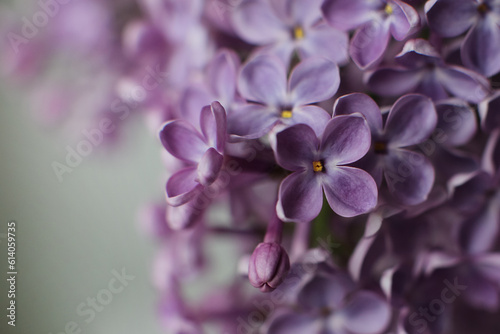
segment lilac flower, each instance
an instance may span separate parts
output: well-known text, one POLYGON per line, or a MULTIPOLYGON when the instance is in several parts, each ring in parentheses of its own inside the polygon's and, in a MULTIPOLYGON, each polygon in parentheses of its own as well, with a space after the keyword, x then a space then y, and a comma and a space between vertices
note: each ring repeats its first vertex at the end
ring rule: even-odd
POLYGON ((299 63, 293 70, 287 83, 287 71, 285 65, 279 58, 272 56, 258 56, 243 66, 238 81, 238 90, 242 97, 252 102, 237 109, 230 115, 229 124, 229 132, 243 138, 258 138, 266 134, 277 124, 291 125, 301 123, 307 124, 312 127, 317 134, 321 133, 330 116, 324 109, 310 104, 330 99, 339 87, 340 81, 338 67, 330 61, 322 58, 310 58, 299 63))
POLYGON ((376 0, 372 1, 364 0, 327 0, 323 3, 322 8, 325 18, 332 26, 345 31, 353 29, 357 29, 351 41, 350 45, 349 52, 354 62, 362 69, 366 69, 371 67, 381 60, 388 45, 391 35, 397 40, 401 41, 407 38, 419 25, 419 16, 416 10, 408 4, 399 0, 376 0))
POLYGON ((407 41, 402 52, 395 59, 402 66, 396 67, 383 67, 376 70, 366 78, 368 87, 375 93, 385 96, 398 96, 402 94, 414 92, 426 95, 435 100, 445 99, 452 95, 470 102, 479 103, 489 95, 489 81, 481 75, 470 70, 458 66, 445 64, 439 55, 427 41, 420 39, 407 41))
POLYGON ((415 205, 425 201, 434 183, 434 170, 430 161, 424 155, 404 148, 424 142, 434 131, 437 121, 437 115, 432 101, 421 95, 406 95, 397 100, 390 110, 385 123, 378 105, 369 96, 359 93, 353 93, 340 98, 335 102, 334 115, 346 115, 354 113, 362 113, 366 118, 371 130, 372 146, 369 152, 363 160, 359 162, 374 178, 378 185, 381 185, 384 177, 393 200, 405 205, 415 205))
POLYGON ((298 311, 289 310, 273 319, 268 332, 274 334, 291 334, 314 333, 342 334, 346 333, 353 334, 380 334, 389 324, 391 317, 391 308, 386 301, 375 293, 370 291, 355 291, 353 282, 345 275, 339 272, 320 273, 313 277, 301 290, 298 296, 299 306, 298 311))
POLYGON ((500 52, 500 2, 496 0, 435 0, 427 2, 425 7, 427 19, 431 30, 444 37, 454 37, 468 31, 468 32, 461 46, 461 57, 463 62, 466 66, 487 76, 492 76, 500 71, 500 59, 498 55, 500 52))
POLYGON ((338 214, 345 217, 350 217, 365 213, 374 208, 377 202, 377 187, 371 176, 361 169, 345 166, 363 157, 370 148, 370 132, 365 120, 359 115, 334 117, 327 124, 324 132, 320 139, 309 126, 302 124, 295 125, 277 134, 277 142, 276 159, 279 165, 294 172, 283 180, 280 186, 277 208, 278 215, 283 221, 309 222, 317 216, 322 208, 324 191, 330 207, 338 214))
POLYGON ((212 184, 217 178, 223 163, 223 155, 226 139, 226 117, 225 110, 217 101, 210 106, 204 107, 200 115, 200 126, 202 133, 198 132, 189 122, 182 120, 177 120, 166 123, 160 132, 160 139, 166 150, 175 157, 185 162, 188 166, 170 177, 166 185, 167 201, 174 206, 179 206, 195 198, 205 186, 212 184))
POLYGON ((290 264, 288 256, 282 246, 277 243, 265 242, 259 244, 256 248, 251 257, 249 267, 249 279, 252 285, 264 292, 269 292, 275 289, 284 279, 290 268, 290 264))
POLYGON ((347 34, 331 27, 322 22, 320 7, 323 0, 244 0, 236 9, 233 16, 233 25, 239 36, 247 42, 265 47, 257 51, 258 54, 269 53, 280 57, 285 64, 289 64, 294 51, 297 51, 301 59, 320 56, 325 57, 337 63, 347 62, 347 47, 348 39, 347 34))

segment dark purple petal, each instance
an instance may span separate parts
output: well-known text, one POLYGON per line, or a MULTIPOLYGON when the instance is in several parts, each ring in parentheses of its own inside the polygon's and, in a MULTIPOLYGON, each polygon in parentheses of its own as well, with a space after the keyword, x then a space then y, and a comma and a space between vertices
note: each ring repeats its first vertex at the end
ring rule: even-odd
POLYGON ((406 42, 404 46, 402 51, 395 58, 398 63, 405 67, 410 69, 414 69, 421 68, 429 64, 432 65, 441 63, 441 59, 440 55, 430 43, 426 40, 418 38, 420 39, 412 39, 406 42))
POLYGON ((464 247, 468 254, 481 254, 489 251, 494 247, 500 228, 500 199, 498 194, 497 196, 493 198, 479 215, 475 215, 472 219, 464 223, 464 228, 462 232, 462 237, 464 239, 464 247))
POLYGON ((425 96, 414 94, 404 96, 397 100, 391 109, 385 127, 385 135, 392 147, 403 147, 417 144, 422 142, 428 138, 433 132, 437 123, 437 116, 434 105, 430 99, 425 96))
POLYGON ((385 178, 390 192, 395 200, 405 205, 415 205, 425 201, 434 183, 434 170, 432 165, 426 157, 419 153, 401 149, 393 150, 385 158, 385 178))
POLYGON ((279 193, 279 197, 276 210, 280 219, 286 222, 291 222, 306 223, 311 221, 319 215, 323 204, 323 193, 322 188, 315 174, 312 170, 302 172, 294 172, 283 180, 280 186, 279 193))
POLYGON ((390 38, 389 25, 387 21, 379 20, 374 19, 364 25, 356 31, 350 43, 349 52, 353 60, 359 68, 366 69, 376 64, 382 57, 387 47, 390 38))
POLYGON ((498 56, 500 53, 500 27, 497 19, 493 19, 493 15, 487 15, 484 19, 480 20, 468 33, 463 43, 461 50, 461 55, 463 63, 468 67, 473 69, 486 76, 492 76, 500 71, 500 57, 498 56))
POLYGON ((322 6, 322 10, 327 21, 334 27, 346 31, 357 28, 361 25, 370 21, 373 17, 373 11, 381 7, 385 4, 382 0, 375 1, 353 0, 326 0, 322 6))
POLYGON ((313 57, 305 60, 298 64, 291 73, 289 83, 289 89, 291 101, 294 105, 304 105, 324 101, 332 97, 338 89, 340 82, 339 70, 336 64, 325 58, 313 57))
POLYGON ((217 178, 222 167, 223 161, 223 156, 219 153, 213 148, 209 148, 204 155, 200 161, 198 165, 197 172, 197 181, 203 185, 207 186, 213 183, 217 178))
MULTIPOLYGON (((305 124, 309 126, 314 130, 315 134, 319 137, 324 131, 326 125, 331 118, 331 115, 322 108, 315 105, 309 105, 305 106, 301 106, 293 109, 293 115, 291 119, 291 123, 296 124, 305 124)), ((288 124, 287 119, 282 119, 282 124, 288 124)))
POLYGON ((188 122, 181 120, 178 120, 167 123, 159 133, 160 139, 163 145, 168 152, 177 158, 185 161, 198 162, 208 148, 208 146, 204 141, 202 137, 194 127, 188 122))
POLYGON ((302 289, 297 297, 299 302, 305 309, 312 310, 319 310, 324 308, 328 308, 332 310, 338 309, 342 304, 346 296, 355 289, 355 285, 349 276, 340 272, 337 272, 332 274, 321 276, 318 275, 311 279, 302 289))
POLYGON ((166 187, 167 197, 167 201, 170 205, 175 206, 179 206, 186 203, 194 198, 200 192, 203 187, 197 180, 197 168, 193 167, 188 167, 181 170, 171 176, 167 182, 166 187))
POLYGON ((423 72, 417 69, 413 70, 409 70, 404 68, 379 68, 367 77, 367 84, 370 90, 377 94, 385 96, 400 96, 406 93, 412 92, 418 85, 422 79, 423 72))
POLYGON ((285 101, 287 92, 286 71, 285 64, 277 57, 266 55, 261 55, 249 61, 242 69, 238 81, 238 88, 241 95, 249 101, 260 102, 269 105, 279 105, 285 101))
POLYGON ((360 93, 354 93, 345 95, 337 99, 334 106, 334 115, 347 115, 355 113, 361 113, 366 119, 373 134, 380 133, 383 125, 381 112, 377 104, 368 95, 360 93))
POLYGON ((258 0, 250 0, 238 3, 239 5, 234 9, 233 20, 233 25, 235 30, 242 39, 250 43, 259 45, 268 44, 287 37, 287 29, 278 17, 274 13, 274 12, 266 1, 258 0))
POLYGON ((322 333, 321 331, 323 327, 323 322, 320 318, 310 315, 304 314, 288 313, 278 317, 274 320, 269 328, 268 333, 279 334, 292 334, 315 333, 322 333))
POLYGON ((452 37, 460 35, 471 27, 478 15, 475 2, 470 0, 433 0, 427 2, 425 7, 428 23, 432 31, 433 31, 444 37, 452 37))
POLYGON ((500 253, 489 253, 476 257, 474 260, 474 264, 478 271, 485 277, 492 281, 497 283, 497 284, 500 289, 500 253))
POLYGON ((405 39, 418 26, 420 22, 420 18, 418 12, 410 5, 402 1, 396 0, 391 1, 387 4, 391 7, 392 13, 389 18, 390 24, 390 29, 391 33, 395 39, 400 41, 405 39))
POLYGON ((226 134, 227 123, 226 118, 226 114, 225 109, 221 106, 219 102, 214 102, 209 106, 207 106, 202 109, 200 117, 200 126, 208 144, 213 147, 216 148, 219 153, 223 153, 224 149, 227 135, 226 134))
POLYGON ((436 110, 438 117, 438 121, 434 137, 435 137, 435 141, 442 145, 451 146, 460 146, 469 142, 477 132, 477 123, 474 110, 466 103, 460 100, 455 99, 451 99, 436 103, 436 110))
POLYGON ((324 23, 317 25, 307 31, 307 37, 298 46, 298 51, 302 58, 308 58, 314 56, 320 56, 331 60, 338 64, 344 64, 349 60, 348 47, 349 40, 348 35, 344 32, 331 27, 324 23))
POLYGON ((326 169, 339 165, 348 164, 358 160, 364 156, 368 151, 371 145, 371 133, 365 118, 358 114, 342 115, 333 117, 327 125, 321 140, 320 151, 321 158, 324 159, 326 169))
POLYGON ((448 99, 449 95, 437 77, 435 72, 430 72, 424 73, 423 79, 413 92, 418 93, 426 96, 430 98, 434 101, 438 101, 448 99))
POLYGON ((249 139, 259 138, 264 135, 267 134, 278 121, 278 111, 273 108, 256 104, 247 104, 235 110, 229 115, 228 126, 228 131, 230 134, 249 139))
POLYGON ((312 164, 319 148, 319 141, 315 133, 312 128, 304 124, 297 124, 286 129, 280 132, 276 135, 276 159, 279 165, 288 170, 295 171, 312 170, 312 164))
POLYGON ((500 127, 500 112, 497 111, 500 110, 500 91, 497 91, 491 96, 480 104, 478 109, 481 117, 481 122, 482 128, 486 131, 490 132, 496 128, 500 127))
POLYGON ((389 325, 391 318, 391 308, 387 301, 373 292, 365 291, 361 291, 354 294, 347 303, 331 320, 331 325, 337 321, 341 322, 344 328, 353 333, 360 334, 379 334, 389 325))
POLYGON ((351 217, 369 212, 376 206, 378 193, 376 184, 372 177, 366 172, 360 169, 351 167, 336 167, 328 169, 327 167, 326 172, 322 176, 322 183, 328 203, 334 212, 343 217, 351 217))
POLYGON ((456 66, 450 66, 437 69, 436 76, 445 89, 454 95, 469 102, 478 103, 484 100, 489 94, 489 82, 485 77, 467 69, 456 66))

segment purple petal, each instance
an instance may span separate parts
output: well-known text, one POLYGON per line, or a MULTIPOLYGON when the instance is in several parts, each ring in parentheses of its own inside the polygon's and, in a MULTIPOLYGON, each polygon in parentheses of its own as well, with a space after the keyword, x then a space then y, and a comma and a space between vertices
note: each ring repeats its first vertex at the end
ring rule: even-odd
POLYGON ((432 165, 426 157, 419 153, 401 149, 393 150, 385 158, 385 178, 390 192, 395 200, 405 205, 415 205, 425 201, 434 183, 434 170, 432 165))
POLYGON ((376 206, 378 193, 376 184, 372 177, 366 172, 360 169, 351 167, 334 167, 326 170, 322 179, 323 186, 328 203, 334 212, 343 217, 351 217, 369 212, 376 206))
POLYGON ((277 110, 272 108, 256 104, 247 104, 233 111, 230 115, 228 127, 230 134, 249 139, 259 138, 268 133, 279 120, 277 110))
POLYGON ((311 170, 315 154, 318 150, 319 145, 319 141, 315 133, 309 126, 303 124, 299 124, 288 128, 278 133, 276 137, 277 146, 276 151, 276 159, 279 165, 288 170, 295 171, 311 170))
POLYGON ((305 60, 298 64, 290 74, 289 89, 293 105, 304 105, 324 101, 332 97, 336 92, 340 84, 340 80, 339 71, 337 65, 331 61, 324 58, 314 57, 305 60))
POLYGON ((226 118, 226 113, 224 109, 219 102, 214 102, 209 106, 207 106, 202 109, 200 117, 200 125, 203 134, 207 140, 207 143, 211 146, 216 148, 219 153, 223 152, 226 140, 227 135, 226 134, 227 123, 226 118))
POLYGON ((436 128, 436 136, 435 140, 440 142, 438 144, 449 146, 459 146, 464 145, 470 141, 476 133, 477 129, 477 123, 475 113, 469 105, 461 100, 452 99, 436 103, 436 110, 438 117, 438 122, 436 128))
POLYGON ((194 167, 188 167, 181 170, 171 176, 167 182, 166 187, 167 197, 167 201, 170 205, 175 206, 179 206, 186 203, 194 198, 200 192, 203 187, 201 184, 196 181, 197 177, 197 169, 194 167))
POLYGON ((227 49, 224 49, 218 53, 212 61, 207 69, 207 76, 209 81, 209 85, 217 97, 224 101, 232 101, 236 93, 236 85, 237 71, 240 65, 239 59, 235 52, 227 49))
POLYGON ((267 55, 262 55, 250 60, 242 69, 238 81, 238 88, 241 95, 249 101, 260 102, 269 105, 279 105, 286 101, 287 87, 286 78, 287 78, 285 65, 279 58, 267 55))
POLYGON ((392 147, 403 147, 417 144, 422 142, 428 138, 433 132, 437 123, 437 116, 434 105, 430 99, 424 96, 415 94, 411 94, 402 97, 395 102, 389 113, 385 128, 385 134, 392 147))
POLYGON ((272 9, 266 1, 258 0, 249 0, 244 2, 240 2, 233 14, 233 25, 235 30, 242 39, 250 43, 260 45, 269 44, 278 40, 288 37, 287 29, 278 17, 274 13, 272 9))
POLYGON ((470 220, 464 223, 464 227, 461 236, 465 238, 465 243, 464 247, 469 254, 478 254, 486 252, 493 248, 497 239, 500 226, 500 203, 499 198, 493 198, 479 215, 475 216, 470 220))
POLYGON ((481 124, 483 129, 488 132, 492 131, 496 128, 500 127, 500 113, 497 111, 500 110, 500 91, 497 91, 491 96, 480 104, 478 108, 481 118, 481 124))
POLYGON ((174 207, 168 207, 166 217, 167 223, 170 228, 174 230, 180 230, 188 228, 194 225, 200 218, 204 210, 197 209, 195 205, 198 197, 194 197, 192 200, 182 205, 174 207))
POLYGON ((298 47, 301 58, 308 58, 314 56, 320 56, 331 60, 338 64, 344 64, 349 60, 348 47, 349 40, 348 35, 344 32, 331 27, 324 23, 315 26, 307 31, 307 36, 298 47))
POLYGON ((365 118, 358 114, 351 115, 339 115, 330 120, 326 127, 322 138, 320 147, 321 155, 325 162, 326 169, 339 165, 348 164, 358 160, 364 156, 368 151, 371 145, 371 133, 365 118))
POLYGON ((315 173, 311 170, 307 170, 302 172, 294 172, 283 180, 280 186, 279 193, 279 197, 276 210, 280 219, 286 222, 291 222, 306 223, 311 221, 319 215, 323 204, 323 192, 321 186, 316 177, 315 173))
POLYGON ((360 291, 353 295, 352 297, 342 310, 337 313, 332 320, 332 322, 341 321, 344 327, 350 332, 358 334, 376 334, 380 333, 389 325, 391 317, 391 308, 387 301, 373 292, 365 291, 360 291), (340 319, 334 319, 338 317, 340 319))
POLYGON ((338 309, 347 295, 355 289, 355 285, 351 279, 346 275, 339 272, 331 275, 316 276, 309 281, 302 289, 297 297, 299 302, 305 309, 312 310, 317 310, 325 308, 338 309))
POLYGON ((420 83, 413 92, 424 95, 430 98, 434 101, 438 101, 448 99, 449 95, 441 83, 438 79, 434 70, 433 72, 429 72, 425 73, 420 83))
POLYGON ((367 77, 367 84, 370 90, 377 94, 385 96, 400 96, 406 93, 411 92, 416 88, 422 79, 422 72, 419 70, 410 70, 403 68, 379 68, 367 77))
POLYGON ((472 71, 456 66, 451 66, 444 68, 438 68, 436 74, 438 79, 445 89, 455 96, 474 103, 478 103, 484 100, 489 94, 489 81, 484 77, 472 71))
POLYGON ((303 27, 308 27, 320 19, 322 14, 320 8, 323 0, 310 0, 306 1, 300 0, 274 0, 270 2, 274 9, 276 14, 279 15, 282 20, 290 24, 299 25, 303 27))
POLYGON ((213 183, 217 178, 222 167, 223 161, 223 156, 219 153, 213 148, 209 148, 204 155, 200 161, 198 165, 197 172, 197 181, 203 185, 207 186, 213 183))
POLYGON ((391 6, 393 13, 389 16, 390 24, 390 30, 395 39, 400 41, 405 39, 418 26, 420 22, 420 18, 418 12, 410 5, 398 0, 394 0, 388 4, 391 6))
POLYGON ((355 113, 361 113, 365 117, 372 132, 374 134, 378 133, 382 131, 382 114, 377 104, 367 95, 360 93, 353 93, 351 94, 345 95, 337 99, 334 106, 334 115, 347 115, 355 113))
POLYGON ((322 322, 320 318, 304 314, 288 313, 278 317, 274 320, 269 328, 268 333, 279 334, 292 334, 315 333, 321 333, 322 327, 323 327, 322 322))
POLYGON ((323 5, 322 8, 324 15, 329 24, 336 28, 346 31, 354 29, 365 23, 369 22, 373 17, 373 11, 383 6, 385 2, 381 1, 347 0, 326 0, 323 5))
MULTIPOLYGON (((320 107, 313 105, 306 106, 301 106, 293 109, 293 115, 291 121, 295 124, 305 124, 310 126, 314 131, 318 137, 323 133, 326 125, 332 118, 330 114, 320 107)), ((282 119, 283 124, 287 124, 286 119, 282 119)))
MULTIPOLYGON (((205 85, 195 85, 193 84, 186 88, 181 96, 179 108, 181 112, 178 113, 178 117, 187 121, 196 120, 200 119, 200 114, 203 107, 208 105, 214 100, 213 96, 207 89, 205 85)), ((199 124, 195 124, 195 126, 199 127, 199 124)))
POLYGON ((427 2, 425 7, 428 23, 432 31, 433 31, 444 37, 453 37, 461 34, 471 27, 474 22, 477 15, 476 5, 474 1, 466 0, 435 0, 427 2))
POLYGON ((492 76, 500 71, 500 57, 498 56, 500 53, 500 27, 498 23, 498 19, 494 20, 493 15, 486 15, 486 17, 478 22, 468 33, 463 43, 461 50, 461 55, 463 63, 468 67, 473 69, 486 76, 492 76))
POLYGON ((198 162, 208 148, 208 146, 204 141, 202 137, 194 127, 188 122, 181 120, 176 120, 166 124, 160 132, 160 139, 163 145, 168 152, 177 158, 185 161, 198 162))
POLYGON ((381 59, 388 44, 390 35, 388 22, 374 19, 364 25, 356 31, 350 43, 349 52, 353 60, 360 69, 367 69, 374 65, 381 59))
POLYGON ((493 282, 496 282, 500 289, 500 253, 490 253, 488 254, 482 255, 474 259, 474 264, 479 271, 480 271, 482 275, 489 279, 493 282))

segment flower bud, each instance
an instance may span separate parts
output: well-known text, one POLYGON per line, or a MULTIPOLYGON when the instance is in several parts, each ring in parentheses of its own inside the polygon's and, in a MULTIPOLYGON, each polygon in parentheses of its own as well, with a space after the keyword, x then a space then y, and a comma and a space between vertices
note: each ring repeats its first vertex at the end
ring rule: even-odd
POLYGON ((250 282, 254 287, 258 288, 263 292, 271 292, 279 286, 289 272, 290 267, 290 263, 288 255, 284 249, 277 243, 271 242, 273 243, 260 243, 254 251, 250 259, 249 268, 249 278, 250 282))

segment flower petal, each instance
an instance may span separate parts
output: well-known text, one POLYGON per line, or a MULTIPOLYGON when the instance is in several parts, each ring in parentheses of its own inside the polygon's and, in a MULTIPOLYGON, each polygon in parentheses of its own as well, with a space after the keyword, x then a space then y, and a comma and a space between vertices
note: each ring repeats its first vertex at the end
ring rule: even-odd
POLYGON ((217 97, 226 102, 234 99, 236 92, 236 85, 237 71, 240 65, 239 58, 233 50, 223 49, 217 54, 207 68, 207 76, 209 85, 217 97))
POLYGON ((380 333, 389 325, 391 318, 391 308, 387 301, 373 292, 367 291, 361 291, 354 294, 348 302, 334 317, 339 317, 342 321, 343 326, 350 332, 358 334, 376 334, 380 333))
POLYGON ((274 9, 276 14, 285 22, 295 25, 299 25, 303 27, 308 27, 310 26, 320 19, 322 14, 320 8, 323 0, 310 0, 306 1, 300 0, 274 0, 270 2, 274 9))
POLYGON ((436 103, 436 110, 438 117, 438 122, 436 128, 435 141, 442 145, 451 146, 459 146, 467 144, 473 137, 476 133, 477 129, 477 124, 475 112, 467 103, 457 99, 451 99, 436 103))
POLYGON ((244 65, 238 79, 238 88, 241 95, 249 101, 264 103, 264 104, 277 106, 285 102, 287 89, 286 76, 287 78, 285 64, 277 57, 268 55, 262 55, 254 58, 244 65))
POLYGON ((380 19, 374 19, 364 25, 356 31, 350 43, 349 52, 351 57, 358 67, 364 70, 369 68, 376 64, 382 57, 387 47, 390 37, 389 26, 388 22, 380 19))
POLYGON ((484 130, 489 132, 495 129, 500 127, 500 113, 497 111, 500 110, 500 91, 496 91, 495 93, 491 95, 488 99, 484 100, 478 107, 481 120, 481 125, 484 130))
POLYGON ((422 75, 420 70, 410 70, 403 68, 380 68, 368 75, 366 82, 370 90, 377 94, 385 96, 400 96, 406 93, 412 92, 418 85, 422 79, 422 75))
POLYGON ((289 88, 292 103, 296 106, 310 104, 324 101, 332 97, 338 90, 340 83, 340 79, 339 70, 336 64, 325 58, 313 57, 305 60, 298 64, 293 70, 290 75, 289 88))
MULTIPOLYGON (((295 124, 305 124, 310 126, 314 131, 318 137, 322 135, 324 131, 326 124, 331 120, 332 116, 322 108, 315 105, 309 105, 298 107, 293 109, 293 115, 290 120, 295 124)), ((286 119, 282 119, 283 124, 287 124, 286 119)))
POLYGON ((312 170, 312 162, 314 161, 314 157, 319 147, 319 141, 312 128, 304 124, 297 124, 286 129, 280 132, 276 135, 276 159, 279 165, 288 170, 295 171, 312 170))
POLYGON ((269 44, 276 41, 287 37, 287 31, 285 26, 277 16, 266 1, 256 0, 249 0, 242 2, 238 2, 238 6, 234 10, 233 18, 232 22, 235 30, 240 37, 247 42, 259 45, 269 44))
POLYGON ((286 222, 306 223, 311 221, 319 215, 323 204, 323 194, 320 183, 317 179, 315 173, 311 170, 300 172, 294 172, 283 180, 280 186, 279 192, 279 196, 276 210, 279 218, 286 222))
POLYGON ((214 102, 209 106, 202 108, 200 119, 200 125, 202 132, 206 139, 209 145, 217 149, 218 153, 222 153, 224 149, 227 135, 226 134, 227 123, 226 116, 226 112, 219 102, 214 102))
POLYGON ((493 15, 487 15, 484 19, 480 20, 469 32, 464 41, 461 50, 461 55, 463 63, 468 67, 484 75, 489 77, 494 75, 500 71, 500 57, 497 56, 500 54, 500 27, 497 21, 493 20, 493 15))
POLYGON ((203 187, 200 183, 196 181, 197 177, 197 167, 188 167, 179 171, 171 176, 167 182, 166 186, 167 200, 168 204, 175 206, 179 206, 186 203, 192 199, 198 194, 199 194, 203 187))
POLYGON ((166 123, 159 134, 161 142, 167 151, 175 157, 184 161, 194 162, 198 162, 208 148, 208 146, 204 141, 202 137, 194 127, 189 123, 183 120, 177 120, 166 123))
POLYGON ((369 22, 372 18, 373 11, 384 5, 383 1, 346 0, 326 0, 322 6, 322 10, 327 21, 331 25, 336 28, 346 31, 354 29, 367 22, 369 22))
POLYGON ((338 64, 342 64, 347 63, 349 59, 348 50, 349 37, 346 33, 340 30, 330 27, 325 23, 317 25, 307 31, 307 37, 298 46, 299 53, 302 58, 308 58, 314 56, 320 56, 329 59, 338 64))
POLYGON ((437 116, 434 105, 430 99, 422 95, 414 94, 410 94, 402 97, 395 102, 389 113, 385 128, 385 133, 391 147, 403 147, 417 144, 422 142, 428 138, 433 132, 437 123, 437 116))
POLYGON ((415 205, 425 201, 432 187, 434 182, 434 170, 432 165, 426 157, 419 153, 401 149, 397 149, 391 151, 385 158, 385 178, 390 192, 395 200, 405 205, 415 205))
POLYGON ((268 333, 279 334, 292 334, 315 333, 321 333, 322 327, 322 320, 319 318, 310 315, 293 313, 289 313, 282 315, 273 320, 269 328, 268 333))
POLYGON ((351 217, 369 212, 376 206, 378 193, 376 184, 372 177, 366 172, 360 169, 351 167, 335 167, 327 170, 322 179, 322 183, 328 203, 334 212, 343 217, 351 217))
POLYGON ((428 23, 432 31, 436 32, 443 37, 453 37, 461 34, 471 27, 474 22, 477 15, 476 5, 474 1, 464 0, 434 0, 426 2, 425 9, 428 23))
POLYGON ((395 39, 401 41, 408 37, 409 34, 418 26, 420 22, 420 18, 418 12, 410 5, 402 1, 394 0, 389 3, 391 7, 393 12, 389 18, 390 22, 390 30, 395 39))
POLYGON ((322 136, 320 148, 321 156, 324 160, 326 169, 339 165, 348 164, 358 160, 364 156, 370 148, 371 144, 371 133, 365 118, 358 114, 351 115, 342 115, 336 116, 329 121, 322 136))
POLYGON ((314 277, 302 288, 297 297, 300 304, 306 309, 310 310, 328 308, 333 309, 337 309, 341 306, 344 299, 347 295, 355 289, 355 285, 348 275, 336 271, 335 273, 326 275, 317 275, 314 277))
POLYGON ((209 148, 204 155, 200 161, 198 165, 197 172, 197 181, 203 185, 207 186, 213 183, 217 178, 222 167, 223 161, 223 156, 219 153, 213 148, 209 148))
POLYGON ((383 124, 382 121, 382 115, 378 106, 372 98, 365 94, 359 93, 353 93, 351 94, 345 95, 337 99, 334 105, 334 115, 347 115, 355 113, 360 113, 365 117, 372 132, 374 134, 381 132, 383 124))
POLYGON ((236 109, 229 115, 228 126, 228 132, 232 135, 249 139, 259 138, 268 133, 279 120, 277 110, 266 106, 255 104, 247 104, 236 109))
POLYGON ((475 72, 456 66, 451 66, 438 69, 436 73, 438 79, 445 89, 454 95, 469 102, 478 103, 484 100, 489 94, 489 81, 484 77, 475 72))

